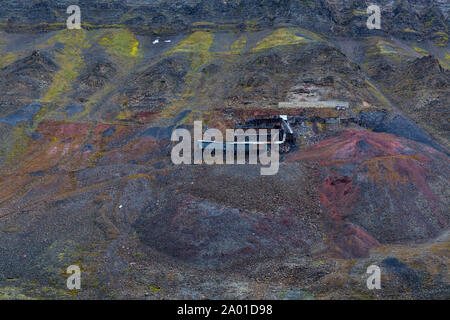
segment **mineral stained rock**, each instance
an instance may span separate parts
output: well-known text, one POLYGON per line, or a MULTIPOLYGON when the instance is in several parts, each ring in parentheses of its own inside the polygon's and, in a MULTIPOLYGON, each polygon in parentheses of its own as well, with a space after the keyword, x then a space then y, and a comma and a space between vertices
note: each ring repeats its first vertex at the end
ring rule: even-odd
POLYGON ((449 189, 450 173, 448 5, 446 1, 371 1, 382 8, 382 30, 371 30, 366 27, 368 1, 165 0, 45 1, 6 0, 0 2, 0 299, 429 299, 449 299, 449 189), (260 165, 174 165, 171 160, 171 134, 176 127, 192 131, 194 121, 203 121, 203 128, 231 129, 252 118, 277 116, 287 114, 296 140, 290 152, 282 155, 278 173, 271 176, 260 176, 260 165), (278 108, 278 102, 314 102, 345 101, 349 108, 278 108), (83 29, 66 30, 67 5, 80 5, 83 29), (66 269, 73 264, 82 269, 82 290, 68 290, 66 269), (371 264, 381 267, 382 290, 371 290, 366 287, 367 269, 371 264))

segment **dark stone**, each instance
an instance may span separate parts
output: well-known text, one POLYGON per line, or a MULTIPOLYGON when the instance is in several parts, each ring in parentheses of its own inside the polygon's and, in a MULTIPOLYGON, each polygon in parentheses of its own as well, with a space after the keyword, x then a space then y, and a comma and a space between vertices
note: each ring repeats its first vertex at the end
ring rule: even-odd
POLYGON ((94 147, 91 145, 90 144, 86 145, 85 148, 84 146, 82 150, 83 154, 85 152, 89 152, 87 151, 92 152, 94 151, 94 147))
POLYGON ((421 285, 421 281, 414 271, 399 260, 394 257, 390 257, 382 260, 382 266, 390 273, 394 274, 400 278, 404 282, 409 286, 415 287, 419 287, 421 285))
POLYGON ((32 172, 28 173, 33 176, 42 176, 44 173, 44 171, 40 170, 32 172))
POLYGON ((42 104, 39 102, 32 102, 21 109, 5 116, 1 118, 0 117, 0 122, 4 122, 9 124, 14 125, 22 121, 29 122, 30 122, 35 114, 42 108, 42 104))
POLYGON ((112 126, 110 127, 104 131, 103 130, 102 137, 110 137, 114 134, 116 129, 115 130, 115 126, 112 126))
POLYGON ((191 113, 191 110, 185 110, 181 112, 174 118, 174 119, 173 123, 176 124, 180 121, 182 120, 191 113))
POLYGON ((73 104, 66 107, 65 106, 65 110, 68 116, 71 117, 76 114, 85 110, 85 107, 81 105, 75 104, 73 104))
POLYGON ((359 120, 362 126, 372 128, 374 132, 384 132, 397 135, 411 140, 426 144, 440 151, 446 152, 440 146, 436 144, 426 132, 417 126, 414 122, 402 115, 396 115, 390 120, 386 120, 387 113, 383 111, 378 111, 374 112, 361 112, 359 116, 359 120))
POLYGON ((170 139, 172 134, 173 128, 175 127, 171 126, 168 126, 170 127, 154 127, 146 129, 142 134, 142 136, 149 136, 154 137, 160 139, 170 139))
POLYGON ((41 138, 42 136, 40 133, 34 132, 31 134, 31 138, 34 140, 37 140, 41 138))

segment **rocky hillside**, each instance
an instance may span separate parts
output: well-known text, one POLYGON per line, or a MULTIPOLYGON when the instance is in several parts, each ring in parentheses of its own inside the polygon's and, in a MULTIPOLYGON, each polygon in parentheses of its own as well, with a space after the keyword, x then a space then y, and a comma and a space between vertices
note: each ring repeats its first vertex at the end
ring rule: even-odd
POLYGON ((375 1, 382 8, 382 30, 367 29, 367 1, 298 1, 290 0, 268 1, 137 1, 38 1, 4 0, 0 6, 0 298, 118 298, 257 299, 420 298, 449 299, 450 293, 448 270, 449 176, 449 114, 450 52, 448 44, 448 1, 375 1), (262 177, 255 165, 173 165, 170 158, 172 129, 179 127, 191 129, 194 119, 216 129, 230 128, 252 117, 279 115, 278 102, 336 100, 349 102, 349 110, 282 110, 290 117, 297 141, 294 150, 283 156, 278 175, 262 177), (82 266, 83 291, 67 291, 65 269, 74 263, 82 266), (373 263, 382 267, 383 291, 369 291, 365 285, 366 268, 373 263), (83 30, 66 30, 67 5, 78 4, 82 9, 83 30))
POLYGON ((371 34, 366 27, 366 8, 373 3, 382 7, 383 19, 383 30, 380 34, 387 33, 401 37, 417 39, 439 37, 439 32, 447 32, 450 7, 446 0, 387 0, 377 1, 355 0, 351 1, 337 0, 273 0, 233 0, 229 1, 217 0, 206 1, 196 0, 94 0, 70 0, 50 1, 4 0, 2 4, 1 18, 4 22, 5 27, 13 29, 22 28, 36 30, 49 27, 58 28, 66 19, 65 9, 70 5, 79 5, 82 9, 85 22, 92 27, 111 25, 124 25, 143 32, 166 33, 179 33, 195 28, 217 28, 238 31, 272 28, 283 25, 296 26, 313 29, 324 34, 358 36, 371 34))

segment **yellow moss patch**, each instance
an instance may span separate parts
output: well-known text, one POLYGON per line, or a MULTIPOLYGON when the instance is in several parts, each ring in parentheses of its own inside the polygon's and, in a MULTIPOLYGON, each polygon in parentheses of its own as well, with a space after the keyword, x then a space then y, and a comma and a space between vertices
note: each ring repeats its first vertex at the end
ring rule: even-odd
POLYGON ((203 21, 197 21, 199 22, 195 22, 190 25, 197 27, 200 26, 215 26, 215 23, 211 22, 203 21))
POLYGON ((230 49, 231 53, 237 54, 242 52, 245 47, 247 43, 247 40, 245 36, 241 36, 240 38, 231 44, 230 49))
POLYGON ((153 179, 150 175, 146 174, 134 174, 136 175, 131 175, 127 177, 129 180, 133 180, 137 179, 144 178, 148 180, 153 181, 153 179))
POLYGON ((12 226, 8 227, 6 230, 5 228, 5 232, 9 233, 16 232, 20 230, 18 227, 14 226, 12 226))
POLYGON ((450 70, 450 63, 448 61, 450 60, 447 56, 444 60, 440 59, 439 60, 440 64, 444 69, 449 70, 450 70))
POLYGON ((7 155, 7 164, 12 164, 16 163, 18 158, 25 152, 28 145, 29 139, 27 132, 27 126, 22 125, 18 125, 13 128, 12 135, 11 147, 7 155))
POLYGON ((294 29, 296 32, 305 36, 309 38, 310 39, 322 41, 324 41, 330 44, 323 35, 318 34, 306 29, 301 28, 298 27, 294 29))
POLYGON ((18 57, 19 56, 13 53, 5 53, 0 51, 0 69, 10 64, 16 60, 17 60, 18 57))
POLYGON ((435 41, 436 45, 437 45, 441 47, 446 47, 448 44, 448 34, 444 32, 437 32, 434 34, 436 37, 435 41))
POLYGON ((58 72, 54 76, 52 84, 42 100, 44 104, 47 103, 52 103, 54 104, 63 103, 63 95, 72 89, 72 82, 75 80, 83 66, 83 49, 87 48, 90 46, 86 39, 88 33, 84 30, 63 30, 47 41, 42 47, 48 47, 60 43, 64 45, 63 49, 58 51, 55 55, 56 61, 60 68, 58 72))
POLYGON ((377 53, 379 54, 390 55, 395 57, 400 54, 401 55, 408 56, 409 54, 404 50, 393 43, 383 40, 378 40, 376 43, 376 47, 378 51, 377 53))
POLYGON ((128 58, 136 58, 140 57, 139 48, 139 43, 132 32, 127 29, 118 29, 120 30, 109 31, 100 39, 99 44, 104 47, 108 53, 118 56, 128 58))
POLYGON ((367 14, 366 10, 353 10, 352 12, 354 16, 366 16, 367 14))
POLYGON ((150 286, 148 288, 153 291, 159 292, 160 290, 161 292, 161 288, 150 286))
POLYGON ((312 263, 316 266, 319 266, 325 263, 325 260, 317 260, 319 261, 315 261, 312 263))
POLYGON ((85 110, 77 114, 73 119, 79 119, 90 112, 90 111, 101 103, 105 97, 106 97, 116 88, 112 85, 106 85, 105 87, 91 95, 88 101, 85 105, 86 106, 85 110))
POLYGON ((426 28, 429 28, 435 20, 436 18, 432 16, 433 17, 430 17, 427 21, 426 20, 424 24, 426 28))
POLYGON ((22 289, 15 287, 2 287, 4 288, 0 288, 0 300, 31 300, 32 298, 22 293, 22 289))
POLYGON ((391 103, 389 101, 381 91, 372 83, 368 80, 366 78, 365 82, 369 85, 368 89, 372 96, 376 98, 383 106, 388 107, 392 107, 391 103))
POLYGON ((247 21, 246 24, 248 30, 251 31, 257 31, 258 29, 257 27, 258 23, 258 19, 252 19, 254 20, 247 21))
POLYGON ((128 120, 133 116, 133 112, 127 109, 121 111, 120 112, 117 116, 116 119, 119 120, 128 120))
POLYGON ((409 28, 406 28, 402 31, 409 33, 419 33, 417 31, 409 28))
POLYGON ((419 53, 421 54, 428 55, 428 51, 419 47, 415 46, 414 45, 414 50, 419 53))
POLYGON ((379 43, 378 45, 379 53, 382 54, 395 54, 398 52, 394 49, 395 48, 390 46, 385 43, 379 43))
POLYGON ((373 56, 382 55, 390 60, 394 61, 396 63, 402 63, 405 59, 409 59, 415 57, 414 55, 399 47, 393 43, 387 41, 378 37, 367 37, 368 43, 367 50, 366 52, 367 58, 364 64, 365 66, 369 63, 373 56))
POLYGON ((308 39, 298 36, 297 37, 292 29, 282 28, 275 31, 269 36, 263 39, 257 43, 255 48, 253 48, 253 51, 264 50, 279 46, 293 45, 308 42, 308 39))
POLYGON ((212 55, 209 50, 213 43, 213 36, 210 32, 198 31, 191 34, 168 53, 169 55, 178 52, 183 52, 191 54, 192 63, 191 65, 193 70, 196 70, 202 65, 210 60, 212 55))
POLYGON ((412 160, 417 162, 421 162, 419 158, 415 156, 403 155, 392 156, 378 157, 370 159, 365 160, 361 166, 367 166, 368 171, 368 175, 371 179, 371 180, 380 184, 384 182, 389 183, 393 191, 397 182, 403 184, 408 182, 408 178, 400 174, 395 168, 396 162, 400 159, 412 160))

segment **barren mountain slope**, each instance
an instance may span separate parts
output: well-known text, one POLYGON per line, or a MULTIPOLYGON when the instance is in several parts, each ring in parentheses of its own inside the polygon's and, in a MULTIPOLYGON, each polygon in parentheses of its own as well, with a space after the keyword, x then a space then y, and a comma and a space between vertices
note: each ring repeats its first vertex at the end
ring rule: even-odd
POLYGON ((83 30, 65 30, 67 1, 6 1, 0 3, 0 298, 120 298, 257 299, 418 298, 448 299, 450 295, 448 272, 449 174, 449 88, 448 5, 446 1, 378 1, 383 11, 382 30, 366 29, 367 1, 69 1, 80 5, 83 13, 83 30), (203 121, 205 127, 225 129, 256 116, 289 115, 296 138, 296 147, 282 158, 277 175, 261 177, 259 165, 174 165, 170 158, 172 130, 180 126, 191 130, 194 119, 203 121), (278 102, 347 100, 349 110, 278 109, 278 102), (66 290, 66 268, 74 263, 83 267, 83 291, 74 292, 66 290), (383 268, 383 291, 376 292, 366 289, 366 268, 373 263, 383 268))

